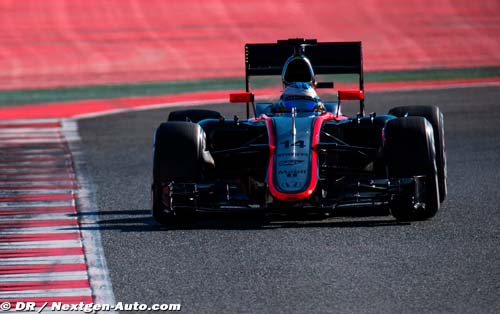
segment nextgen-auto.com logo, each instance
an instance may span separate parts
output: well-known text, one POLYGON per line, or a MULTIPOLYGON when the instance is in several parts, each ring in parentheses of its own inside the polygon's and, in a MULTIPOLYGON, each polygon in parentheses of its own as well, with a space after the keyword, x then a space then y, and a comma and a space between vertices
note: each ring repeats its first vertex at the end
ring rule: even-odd
POLYGON ((154 304, 150 306, 149 305, 136 302, 131 304, 127 303, 119 302, 115 305, 103 304, 96 304, 92 303, 86 304, 82 302, 75 304, 67 304, 60 302, 46 302, 40 305, 34 302, 2 302, 0 305, 0 311, 7 312, 7 311, 12 312, 18 311, 29 312, 42 313, 42 311, 69 312, 77 311, 87 313, 103 312, 122 311, 132 311, 136 312, 145 311, 181 311, 181 304, 154 304))

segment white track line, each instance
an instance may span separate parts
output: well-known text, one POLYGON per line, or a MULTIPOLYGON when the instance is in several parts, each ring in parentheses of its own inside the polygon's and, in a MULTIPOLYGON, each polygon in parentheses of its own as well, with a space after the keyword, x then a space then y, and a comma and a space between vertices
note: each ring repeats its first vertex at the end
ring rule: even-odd
POLYGON ((14 125, 25 124, 34 125, 50 123, 54 123, 58 122, 58 120, 53 118, 44 118, 30 119, 28 118, 26 119, 8 120, 0 121, 0 126, 9 125, 14 125))
POLYGON ((88 278, 87 271, 70 271, 68 272, 54 272, 36 273, 20 274, 16 274, 0 275, 0 282, 23 282, 40 281, 63 280, 84 280, 88 278))
MULTIPOLYGON (((63 188, 61 189, 55 189, 51 190, 43 188, 39 189, 17 189, 13 190, 9 189, 4 189, 0 188, 0 197, 4 197, 11 196, 13 197, 18 196, 26 196, 30 195, 34 196, 41 195, 74 195, 71 193, 66 193, 67 189, 63 188)), ((56 200, 46 199, 48 200, 41 200, 44 202, 52 202, 56 200)), ((1 203, 3 201, 1 200, 0 200, 1 203)))
POLYGON ((58 150, 56 151, 50 152, 32 153, 28 151, 23 154, 7 154, 3 151, 2 155, 7 155, 11 156, 8 158, 19 160, 34 158, 45 158, 64 159, 68 159, 72 156, 68 154, 62 150, 58 150))
MULTIPOLYGON (((4 145, 5 144, 39 144, 56 143, 61 144, 65 143, 60 139, 59 138, 55 139, 26 139, 22 140, 16 139, 10 140, 0 139, 0 146, 4 145)), ((10 145, 5 145, 8 146, 10 145)))
POLYGON ((80 264, 85 263, 85 258, 81 255, 70 255, 66 256, 55 256, 33 257, 26 257, 16 258, 0 259, 0 266, 26 265, 51 265, 74 264, 80 264))
POLYGON ((0 229, 0 235, 13 235, 26 234, 49 233, 72 233, 79 230, 76 224, 74 225, 57 226, 45 227, 39 227, 17 228, 8 228, 0 229))
POLYGON ((0 132, 0 139, 4 140, 5 139, 16 139, 20 140, 38 138, 57 139, 61 139, 61 136, 59 132, 22 132, 24 133, 18 132, 0 132))
POLYGON ((15 150, 14 151, 11 147, 10 152, 8 148, 2 150, 3 154, 7 154, 14 156, 34 155, 39 154, 51 155, 54 154, 64 154, 66 153, 62 147, 60 148, 31 148, 27 147, 29 148, 19 148, 15 150))
POLYGON ((57 129, 51 128, 0 128, 0 133, 5 134, 15 134, 13 135, 22 134, 45 134, 49 135, 52 134, 62 134, 57 129))
POLYGON ((40 227, 20 228, 0 229, 0 235, 17 235, 32 234, 36 234, 40 233, 42 234, 73 233, 78 230, 71 226, 55 226, 53 227, 40 227))
POLYGON ((28 202, 30 201, 22 202, 0 202, 0 210, 3 208, 7 209, 10 208, 24 208, 22 207, 29 208, 36 207, 65 206, 74 206, 74 203, 75 204, 73 200, 65 200, 63 201, 38 201, 28 202))
POLYGON ((45 178, 43 179, 51 180, 54 178, 64 177, 65 178, 75 178, 74 174, 68 173, 64 174, 18 174, 8 175, 0 174, 0 180, 17 179, 25 179, 27 180, 45 178))
POLYGON ((18 168, 0 168, 0 176, 6 176, 13 177, 25 175, 45 175, 49 174, 60 175, 64 175, 69 174, 71 170, 71 166, 67 166, 63 167, 43 168, 20 169, 18 168))
POLYGON ((0 196, 12 195, 16 195, 20 194, 25 195, 43 195, 48 194, 46 195, 55 194, 66 194, 71 195, 75 192, 71 189, 56 189, 58 190, 52 189, 47 189, 49 190, 25 191, 21 192, 15 191, 10 191, 0 190, 0 196))
POLYGON ((71 248, 82 247, 82 243, 80 239, 75 239, 71 240, 58 240, 36 241, 9 242, 0 242, 0 249, 22 249, 35 248, 33 249, 40 248, 71 248))
POLYGON ((76 219, 77 217, 76 213, 49 213, 23 214, 21 211, 19 214, 11 215, 4 215, 0 216, 0 223, 3 223, 11 221, 42 221, 48 220, 71 219, 76 219))
POLYGON ((2 189, 2 187, 12 187, 23 186, 27 187, 46 186, 48 185, 59 186, 59 185, 64 186, 72 183, 69 181, 54 181, 50 180, 44 181, 14 181, 16 182, 8 181, 1 181, 1 177, 0 180, 0 189, 2 189))
POLYGON ((0 159, 0 167, 5 166, 16 166, 20 167, 25 166, 33 167, 36 166, 42 168, 51 168, 47 166, 62 166, 71 165, 71 161, 70 161, 66 159, 55 160, 39 161, 24 161, 20 160, 16 161, 7 161, 7 162, 0 159))
POLYGON ((6 212, 15 211, 22 215, 24 212, 29 211, 38 210, 43 211, 41 210, 48 212, 46 213, 51 213, 51 211, 55 208, 65 208, 68 210, 64 213, 75 213, 74 206, 70 205, 66 206, 52 206, 50 203, 49 205, 43 206, 20 207, 1 207, 0 210, 0 214, 1 216, 2 212, 6 212))
POLYGON ((10 291, 0 291, 0 298, 5 299, 10 299, 33 298, 47 297, 70 296, 91 296, 92 294, 90 288, 77 288, 73 289, 56 289, 32 290, 10 291))
MULTIPOLYGON (((94 293, 94 303, 116 305, 104 252, 102 247, 98 221, 98 216, 93 214, 100 212, 96 205, 95 192, 95 187, 92 183, 86 164, 81 153, 82 149, 79 145, 79 137, 77 133, 77 123, 73 120, 63 120, 63 127, 65 138, 70 138, 69 145, 70 149, 73 154, 73 160, 75 169, 79 179, 80 188, 77 194, 78 211, 82 214, 80 217, 80 224, 84 226, 81 230, 82 238, 91 286, 94 293), (91 215, 84 215, 89 212, 91 215)), ((116 313, 115 311, 105 312, 111 314, 116 313)))
POLYGON ((0 174, 0 185, 5 186, 16 185, 22 183, 28 183, 32 186, 38 185, 42 185, 69 184, 73 184, 77 185, 76 179, 72 176, 59 175, 49 176, 51 177, 43 176, 1 176, 0 174))

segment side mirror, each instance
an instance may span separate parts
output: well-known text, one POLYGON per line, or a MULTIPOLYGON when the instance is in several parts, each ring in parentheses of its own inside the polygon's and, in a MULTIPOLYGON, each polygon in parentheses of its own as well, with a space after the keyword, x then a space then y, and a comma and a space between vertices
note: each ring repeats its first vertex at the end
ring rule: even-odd
POLYGON ((243 92, 239 93, 231 93, 229 96, 230 103, 253 103, 254 101, 254 94, 250 92, 243 92))
POLYGON ((364 92, 360 90, 339 90, 338 93, 338 100, 339 102, 342 100, 364 100, 364 92))

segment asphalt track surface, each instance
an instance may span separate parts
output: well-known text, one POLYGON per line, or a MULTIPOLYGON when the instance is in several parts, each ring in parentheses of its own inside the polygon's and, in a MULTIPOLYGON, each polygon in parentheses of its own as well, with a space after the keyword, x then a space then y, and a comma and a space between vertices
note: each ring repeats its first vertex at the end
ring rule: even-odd
MULTIPOLYGON (((153 110, 82 120, 79 124, 90 172, 96 185, 101 234, 116 300, 131 303, 181 303, 185 313, 500 313, 500 191, 497 186, 500 175, 500 108, 499 103, 500 87, 485 87, 405 92, 367 93, 367 111, 387 112, 390 107, 407 104, 438 104, 445 114, 447 155, 449 164, 449 196, 438 215, 430 221, 400 225, 389 216, 360 216, 352 212, 324 220, 277 220, 261 224, 240 216, 203 218, 192 230, 167 230, 154 223, 150 216, 149 189, 151 170, 151 149, 154 129, 168 114, 169 110, 153 110)), ((242 106, 228 104, 211 106, 231 118, 235 112, 243 116, 242 106)))

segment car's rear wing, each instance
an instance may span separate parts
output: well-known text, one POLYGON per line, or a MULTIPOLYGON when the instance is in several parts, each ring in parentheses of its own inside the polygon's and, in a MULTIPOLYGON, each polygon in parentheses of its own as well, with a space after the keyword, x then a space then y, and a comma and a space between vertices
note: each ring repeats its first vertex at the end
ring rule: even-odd
MULTIPOLYGON (((361 42, 321 42, 314 45, 307 46, 304 54, 310 60, 316 74, 362 74, 362 57, 361 42)), ((294 53, 294 47, 281 43, 273 44, 245 44, 245 59, 246 73, 248 76, 271 75, 281 75, 283 66, 288 58, 294 53)))
MULTIPOLYGON (((361 42, 322 42, 316 43, 316 40, 293 39, 286 41, 279 41, 275 43, 245 44, 245 68, 246 92, 250 92, 250 76, 257 76, 281 75, 283 67, 288 58, 294 54, 294 44, 297 45, 299 41, 306 44, 304 55, 310 60, 315 74, 357 74, 359 78, 359 90, 364 91, 362 48, 361 42)), ((364 106, 362 99, 361 106, 363 112, 364 106)))

